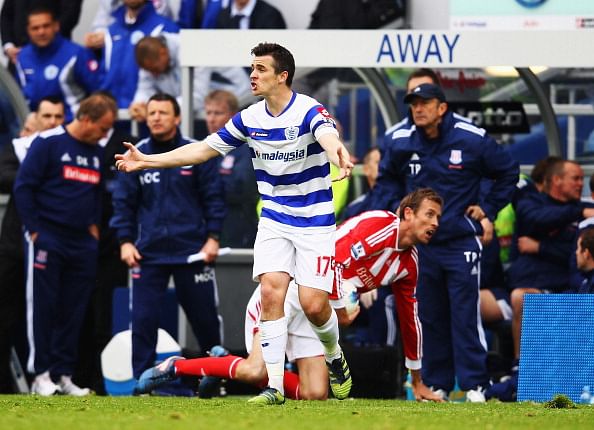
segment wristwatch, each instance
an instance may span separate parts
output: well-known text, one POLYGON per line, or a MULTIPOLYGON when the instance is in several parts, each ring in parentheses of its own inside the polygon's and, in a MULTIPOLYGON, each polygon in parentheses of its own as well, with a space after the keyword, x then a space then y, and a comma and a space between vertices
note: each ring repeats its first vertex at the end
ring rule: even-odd
POLYGON ((209 238, 211 238, 217 241, 220 241, 220 235, 217 233, 211 232, 206 236, 209 238))

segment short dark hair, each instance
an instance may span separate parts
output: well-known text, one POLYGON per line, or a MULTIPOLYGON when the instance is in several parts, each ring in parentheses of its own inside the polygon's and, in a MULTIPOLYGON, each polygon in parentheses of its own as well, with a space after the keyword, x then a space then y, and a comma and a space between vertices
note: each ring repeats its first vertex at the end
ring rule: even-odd
POLYGON ((41 98, 37 104, 38 107, 42 102, 44 102, 45 101, 55 105, 58 104, 65 105, 64 101, 58 96, 51 95, 49 96, 45 96, 41 98))
POLYGON ((57 17, 56 10, 48 5, 43 5, 45 4, 39 5, 40 4, 35 5, 35 3, 27 12, 27 26, 29 22, 29 17, 35 15, 47 14, 51 16, 52 21, 56 21, 57 17))
POLYGON ((594 258, 594 227, 588 227, 579 234, 579 236, 581 239, 581 250, 587 249, 594 258))
POLYGON ((556 176, 562 177, 566 173, 565 169, 568 164, 578 165, 580 164, 572 160, 568 160, 560 158, 552 162, 548 166, 545 172, 544 186, 544 190, 549 193, 550 189, 551 183, 553 177, 556 176))
POLYGON ((431 69, 427 68, 419 68, 410 73, 407 80, 407 87, 411 79, 416 78, 427 77, 431 79, 433 83, 437 85, 441 85, 440 80, 436 72, 431 69))
POLYGON ((138 65, 144 64, 145 61, 154 61, 159 59, 160 55, 160 50, 163 48, 168 49, 168 47, 165 39, 162 37, 145 36, 139 40, 135 47, 135 58, 138 65))
POLYGON ((176 98, 171 95, 167 93, 156 93, 148 99, 147 103, 147 107, 151 101, 167 101, 171 103, 174 111, 175 116, 178 117, 181 115, 181 110, 176 98))
POLYGON ((92 94, 81 101, 76 117, 79 120, 86 116, 92 121, 95 122, 102 118, 106 113, 111 111, 116 119, 117 115, 117 105, 115 101, 101 94, 92 94))
POLYGON ((547 172, 553 164, 563 160, 563 158, 558 156, 548 156, 536 162, 530 174, 530 177, 534 183, 540 184, 544 184, 546 178, 547 172))
POLYGON ((268 43, 264 42, 259 44, 251 50, 251 54, 258 57, 269 55, 274 59, 274 65, 275 73, 278 74, 282 73, 283 71, 287 71, 288 75, 286 82, 287 86, 291 87, 295 71, 295 62, 293 56, 289 50, 275 43, 268 43))
POLYGON ((432 201, 443 207, 443 200, 436 191, 430 188, 420 188, 406 195, 401 201, 398 210, 399 217, 402 219, 405 219, 404 213, 404 209, 407 207, 411 208, 416 215, 422 203, 425 199, 432 201))
POLYGON ((380 152, 379 148, 377 147, 370 147, 366 152, 363 158, 363 164, 367 163, 368 162, 370 158, 372 153, 377 151, 380 152))

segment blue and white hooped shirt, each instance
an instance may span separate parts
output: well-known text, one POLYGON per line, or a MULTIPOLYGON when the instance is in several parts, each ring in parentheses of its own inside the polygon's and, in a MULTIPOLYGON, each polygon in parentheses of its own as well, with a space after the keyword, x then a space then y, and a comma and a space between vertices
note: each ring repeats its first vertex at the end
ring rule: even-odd
POLYGON ((325 134, 338 134, 334 121, 325 108, 313 98, 293 92, 293 97, 283 112, 275 117, 268 110, 263 100, 243 110, 228 121, 224 128, 206 138, 206 143, 223 155, 245 143, 249 145, 258 186, 263 201, 262 222, 272 221, 275 226, 290 232, 329 232, 335 230, 335 220, 330 175, 330 163, 326 153, 317 140, 325 134))

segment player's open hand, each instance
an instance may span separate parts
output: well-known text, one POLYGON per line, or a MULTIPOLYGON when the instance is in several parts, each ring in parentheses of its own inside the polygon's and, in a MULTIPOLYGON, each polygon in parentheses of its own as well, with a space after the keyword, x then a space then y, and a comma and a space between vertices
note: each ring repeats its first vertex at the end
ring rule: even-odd
POLYGON ((128 142, 123 142, 124 146, 128 149, 125 153, 115 155, 116 162, 115 164, 117 169, 124 172, 131 172, 139 170, 145 168, 145 155, 140 151, 132 144, 128 142))
POLYGON ((350 157, 347 151, 343 150, 340 146, 337 150, 337 154, 339 162, 340 172, 339 176, 331 181, 333 182, 342 180, 351 176, 352 170, 354 166, 350 159, 350 157))
POLYGON ((349 327, 359 314, 361 309, 358 304, 354 309, 349 312, 344 307, 335 309, 336 314, 338 319, 338 324, 342 327, 349 327))

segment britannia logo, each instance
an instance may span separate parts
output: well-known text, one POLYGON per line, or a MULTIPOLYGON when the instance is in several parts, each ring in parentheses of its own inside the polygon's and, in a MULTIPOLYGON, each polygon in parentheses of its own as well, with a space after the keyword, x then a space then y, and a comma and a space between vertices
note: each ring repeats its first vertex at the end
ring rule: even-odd
POLYGON ((449 160, 451 164, 457 165, 462 163, 462 151, 460 150, 451 150, 450 156, 449 160))
POLYGON ((284 133, 287 140, 296 140, 299 135, 299 128, 295 126, 293 126, 285 128, 284 133))

